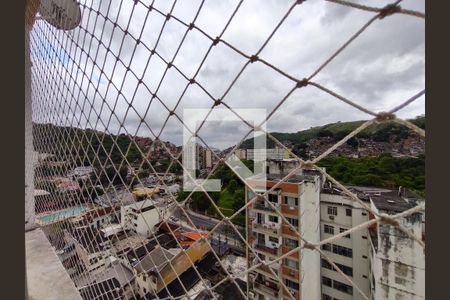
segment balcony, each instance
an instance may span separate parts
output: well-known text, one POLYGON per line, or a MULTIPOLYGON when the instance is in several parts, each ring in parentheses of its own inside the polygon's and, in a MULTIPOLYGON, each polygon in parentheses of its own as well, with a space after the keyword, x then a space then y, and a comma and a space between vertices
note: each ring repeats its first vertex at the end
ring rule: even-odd
POLYGON ((287 204, 282 204, 281 207, 281 213, 284 215, 288 215, 297 216, 299 215, 299 211, 298 207, 286 205, 287 204))
MULTIPOLYGON (((284 245, 280 248, 282 248, 282 254, 285 254, 294 249, 294 248, 289 247, 289 246, 284 245)), ((293 253, 288 256, 298 259, 299 259, 299 251, 297 251, 293 253)))
POLYGON ((277 225, 264 223, 264 224, 254 221, 253 223, 252 221, 252 228, 260 231, 267 232, 277 235, 279 234, 280 225, 278 223, 277 225))
MULTIPOLYGON (((291 229, 291 227, 285 224, 283 224, 281 228, 282 228, 282 234, 284 235, 288 235, 292 237, 298 238, 299 236, 295 231, 291 229)), ((298 228, 297 229, 298 231, 298 228)))
POLYGON ((277 299, 279 299, 278 298, 280 294, 280 289, 277 284, 268 281, 262 282, 264 281, 255 280, 254 285, 254 289, 259 292, 272 298, 277 299))
MULTIPOLYGON (((253 206, 253 208, 257 210, 261 210, 267 212, 274 212, 275 214, 275 211, 270 204, 262 202, 256 202, 253 206)), ((270 202, 272 203, 274 207, 279 208, 279 205, 281 204, 270 202)))
POLYGON ((278 255, 278 253, 279 247, 274 248, 266 246, 266 245, 256 242, 256 244, 254 246, 256 249, 264 252, 267 253, 274 255, 278 255))
POLYGON ((282 266, 282 272, 283 276, 288 276, 286 277, 292 278, 298 280, 300 279, 300 273, 299 271, 286 266, 282 266))

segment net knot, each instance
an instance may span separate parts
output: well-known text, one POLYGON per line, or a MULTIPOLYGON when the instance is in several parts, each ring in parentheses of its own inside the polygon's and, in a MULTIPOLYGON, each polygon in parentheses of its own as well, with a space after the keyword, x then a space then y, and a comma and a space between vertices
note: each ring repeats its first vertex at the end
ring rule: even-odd
POLYGON ((250 62, 252 63, 258 61, 259 59, 260 58, 256 55, 252 55, 250 58, 250 62))
POLYGON ((391 121, 395 119, 395 114, 387 112, 381 112, 377 114, 376 118, 376 122, 380 123, 387 122, 391 121))
POLYGON ((394 4, 390 4, 381 9, 381 10, 379 14, 379 18, 382 19, 393 14, 397 13, 401 11, 401 7, 398 5, 394 4))
POLYGON ((213 44, 214 46, 218 44, 220 40, 221 39, 217 36, 213 41, 213 44))
POLYGON ((307 86, 309 82, 307 78, 305 78, 301 80, 297 82, 297 83, 296 87, 299 88, 307 86))
POLYGON ((307 169, 312 169, 314 166, 314 164, 309 160, 306 161, 302 163, 302 168, 307 169))

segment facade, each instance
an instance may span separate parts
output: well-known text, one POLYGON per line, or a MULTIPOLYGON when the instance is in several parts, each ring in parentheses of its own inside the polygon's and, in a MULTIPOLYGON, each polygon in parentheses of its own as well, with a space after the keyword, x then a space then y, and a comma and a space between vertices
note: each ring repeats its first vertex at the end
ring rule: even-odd
MULTIPOLYGON (((318 242, 320 238, 319 225, 319 206, 320 180, 319 176, 298 174, 291 177, 269 194, 267 200, 257 199, 248 209, 249 220, 248 231, 249 241, 258 257, 250 256, 248 260, 249 267, 262 261, 269 263, 284 254, 302 245, 301 239, 292 228, 309 241, 318 242), (274 207, 281 213, 292 226, 291 227, 279 216, 274 207)), ((269 266, 263 265, 257 268, 250 279, 257 299, 291 299, 289 293, 296 299, 320 299, 320 258, 318 252, 304 249, 294 252, 287 258, 280 262, 274 263, 269 266), (281 279, 289 290, 285 290, 280 284, 281 279), (309 288, 302 289, 302 285, 309 288)), ((277 173, 280 169, 274 164, 269 163, 266 181, 261 180, 256 176, 248 179, 248 184, 261 193, 269 189, 285 176, 285 173, 277 173)), ((254 196, 252 192, 247 189, 246 200, 250 201, 254 196)))
MULTIPOLYGON (((370 286, 369 281, 370 275, 368 251, 369 247, 368 230, 364 228, 354 232, 328 244, 322 245, 322 250, 341 270, 345 274, 351 278, 356 285, 362 290, 365 295, 369 294, 370 286)), ((323 240, 354 227, 369 220, 368 212, 359 204, 353 201, 346 195, 331 187, 323 188, 320 198, 320 216, 321 240, 323 240)), ((364 297, 340 274, 333 268, 326 259, 321 258, 321 267, 322 299, 340 299, 344 300, 357 299, 364 299, 364 297)))
POLYGON ((284 149, 278 148, 275 148, 271 149, 247 149, 246 152, 246 159, 249 160, 260 161, 264 161, 265 159, 278 160, 282 160, 289 157, 288 156, 287 151, 284 149))
POLYGON ((157 203, 154 199, 147 199, 125 206, 121 206, 121 225, 124 230, 129 230, 135 233, 148 237, 152 236, 152 230, 156 224, 157 224, 161 221, 156 207, 157 203))
MULTIPOLYGON (((370 249, 369 254, 371 265, 372 274, 370 283, 371 287, 371 299, 377 300, 382 299, 425 299, 425 255, 424 250, 420 244, 395 227, 383 224, 379 224, 369 229, 370 237, 370 249)), ((380 193, 370 197, 370 202, 371 206, 375 211, 392 215, 393 214, 400 213, 417 205, 417 201, 423 201, 405 193, 400 189, 397 196, 394 192, 380 193)), ((402 225, 411 232, 419 239, 425 239, 423 223, 424 223, 424 214, 417 213, 400 220, 402 225)))
MULTIPOLYGON (((422 247, 415 241, 391 225, 376 224, 370 227, 358 230, 331 243, 322 245, 322 249, 345 274, 371 299, 425 299, 425 261, 422 247)), ((327 187, 322 190, 320 198, 321 212, 321 240, 325 239, 370 220, 374 217, 359 204, 353 201, 336 188, 327 187)), ((399 213, 415 206, 421 199, 417 199, 415 195, 409 195, 404 191, 399 192, 387 189, 360 187, 348 187, 374 210, 380 213, 393 214, 399 213)), ((321 264, 322 288, 322 299, 365 299, 362 295, 323 258, 321 264)), ((402 220, 402 225, 413 232, 419 238, 424 238, 424 214, 415 214, 402 220)))
MULTIPOLYGON (((298 174, 287 179, 268 195, 268 199, 256 199, 247 211, 249 217, 248 230, 249 242, 259 257, 248 256, 248 267, 265 260, 266 264, 302 244, 295 233, 282 219, 275 209, 288 220, 305 239, 311 241, 324 240, 355 227, 374 218, 360 203, 354 201, 340 190, 325 182, 317 171, 299 170, 298 174)), ((371 299, 424 299, 425 288, 424 284, 425 270, 423 248, 415 241, 392 226, 376 224, 369 228, 361 228, 330 243, 322 245, 321 249, 360 290, 371 299)), ((256 299, 282 299, 287 298, 279 282, 280 278, 297 299, 349 300, 366 298, 323 257, 317 257, 308 250, 300 250, 287 259, 268 266, 263 265, 255 269, 252 275, 253 292, 256 299)), ((375 211, 388 214, 397 214, 415 206, 420 201, 424 201, 400 188, 398 192, 387 189, 360 187, 347 187, 375 211)), ((267 167, 266 182, 256 176, 249 178, 247 183, 258 193, 262 193, 277 183, 294 168, 299 164, 293 160, 268 160, 267 167)), ((425 239, 424 214, 415 214, 402 221, 403 226, 409 229, 419 238, 425 239)), ((246 201, 250 201, 255 195, 247 188, 246 201)))

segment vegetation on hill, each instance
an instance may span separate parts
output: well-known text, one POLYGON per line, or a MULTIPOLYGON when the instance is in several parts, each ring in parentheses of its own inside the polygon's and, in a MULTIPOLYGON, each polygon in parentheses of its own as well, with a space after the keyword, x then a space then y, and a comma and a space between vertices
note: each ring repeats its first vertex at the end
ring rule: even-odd
POLYGON ((339 157, 325 158, 318 163, 318 166, 325 167, 327 172, 341 183, 349 185, 354 185, 378 187, 382 187, 395 189, 402 186, 414 191, 420 195, 425 197, 425 157, 421 156, 417 158, 406 157, 402 158, 395 158, 389 155, 383 155, 376 157, 363 157, 359 158, 339 157))
MULTIPOLYGON (((282 142, 287 142, 292 144, 294 154, 301 155, 302 151, 306 146, 306 142, 314 138, 323 137, 331 137, 336 141, 340 140, 366 121, 354 121, 352 122, 338 122, 312 128, 294 133, 288 133, 272 132, 271 134, 277 139, 282 142)), ((391 122, 373 125, 367 128, 357 135, 360 138, 370 138, 376 141, 380 142, 389 141, 390 136, 394 136, 398 139, 406 138, 406 137, 411 134, 411 130, 399 124, 391 122)), ((419 116, 414 119, 408 120, 422 129, 425 129, 425 116, 419 116)), ((253 138, 245 140, 241 145, 240 148, 245 149, 253 148, 253 138)), ((267 147, 270 148, 274 147, 274 143, 271 139, 267 137, 267 147)), ((349 141, 350 144, 355 141, 349 141)))

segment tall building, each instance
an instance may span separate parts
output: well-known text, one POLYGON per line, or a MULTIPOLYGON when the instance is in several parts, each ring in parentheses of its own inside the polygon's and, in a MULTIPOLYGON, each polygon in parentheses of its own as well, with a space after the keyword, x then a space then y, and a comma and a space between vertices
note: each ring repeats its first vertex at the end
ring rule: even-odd
MULTIPOLYGON (((252 255, 248 257, 249 267, 264 261, 264 264, 253 271, 250 280, 256 299, 292 299, 288 293, 296 299, 320 299, 320 258, 318 252, 309 250, 299 250, 292 253, 289 257, 268 266, 266 264, 302 245, 300 237, 293 231, 268 202, 270 202, 305 239, 314 242, 318 242, 320 238, 319 223, 319 210, 320 176, 299 174, 291 177, 280 185, 273 191, 269 193, 266 199, 258 198, 248 209, 249 220, 248 229, 249 242, 259 257, 252 255), (280 282, 281 280, 289 290, 284 289, 280 282), (308 287, 303 289, 302 285, 308 287)), ((257 193, 261 194, 275 185, 287 174, 284 169, 280 169, 278 163, 269 161, 266 180, 257 175, 250 178, 246 181, 257 193)), ((247 187, 246 197, 248 201, 255 196, 247 187)))
MULTIPOLYGON (((330 243, 322 245, 322 250, 341 270, 345 274, 350 277, 353 281, 362 291, 365 295, 369 294, 370 287, 369 280, 370 275, 368 251, 369 247, 368 240, 368 230, 363 228, 334 241, 330 243)), ((323 187, 320 197, 320 212, 321 240, 326 239, 356 226, 369 220, 368 212, 358 203, 339 190, 330 186, 323 187)), ((321 265, 322 299, 327 300, 340 299, 344 300, 357 299, 365 299, 343 276, 338 273, 326 259, 322 258, 321 265)))
MULTIPOLYGON (((249 255, 248 260, 249 268, 263 260, 266 264, 302 244, 299 237, 292 231, 268 202, 275 206, 278 210, 297 230, 303 238, 312 242, 326 239, 355 227, 375 217, 359 203, 353 200, 339 189, 324 181, 317 171, 302 170, 286 180, 268 195, 267 200, 258 198, 248 209, 248 232, 249 242, 259 258, 249 255)), ((423 248, 415 241, 393 226, 376 223, 368 228, 362 228, 332 242, 322 245, 321 249, 346 276, 370 299, 424 299, 425 288, 424 283, 425 270, 423 248)), ((282 287, 279 280, 283 282, 297 299, 349 300, 366 298, 324 258, 317 255, 312 251, 304 249, 292 254, 289 258, 268 266, 263 265, 255 269, 250 279, 250 285, 256 299, 289 299, 282 287)), ((348 188, 377 213, 397 214, 417 205, 422 199, 401 189, 397 191, 387 189, 350 186, 348 188)), ((260 195, 277 183, 299 164, 294 160, 268 160, 266 179, 261 176, 255 176, 248 179, 247 183, 260 195)), ((424 214, 417 213, 402 220, 402 225, 420 238, 425 239, 424 224, 424 214)), ((248 188, 246 195, 248 202, 255 196, 248 188)))
MULTIPOLYGON (((331 243, 322 245, 322 249, 340 269, 345 274, 350 277, 363 293, 373 299, 424 299, 425 288, 424 283, 424 255, 422 247, 415 241, 391 225, 375 224, 370 227, 357 230, 331 243)), ((321 215, 321 240, 325 239, 370 220, 375 217, 358 203, 352 200, 338 189, 328 186, 323 189, 320 197, 321 215)), ((405 193, 402 188, 399 192, 388 189, 352 186, 348 188, 375 211, 379 213, 396 214, 413 207, 421 200, 411 193, 405 193)), ((322 299, 365 299, 358 291, 323 258, 321 264, 322 288, 322 299)), ((424 214, 415 214, 402 220, 402 225, 413 232, 418 238, 422 238, 424 214)))

